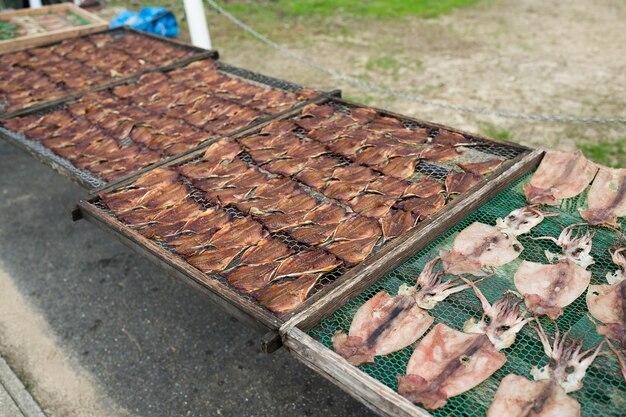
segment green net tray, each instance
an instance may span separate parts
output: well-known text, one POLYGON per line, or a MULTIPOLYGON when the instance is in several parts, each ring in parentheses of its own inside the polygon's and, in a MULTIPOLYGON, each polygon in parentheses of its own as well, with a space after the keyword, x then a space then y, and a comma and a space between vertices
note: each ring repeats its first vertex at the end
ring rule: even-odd
MULTIPOLYGON (((506 216, 511 211, 526 205, 522 185, 528 182, 532 174, 528 174, 517 181, 383 278, 340 308, 307 333, 328 348, 332 349, 331 337, 338 330, 348 331, 354 315, 361 305, 378 292, 383 290, 395 295, 403 282, 413 285, 425 264, 442 250, 450 249, 455 236, 472 222, 479 222, 494 225, 497 218, 506 216)), ((507 375, 513 373, 532 379, 530 372, 533 365, 544 366, 548 361, 536 333, 528 325, 518 335, 514 345, 502 351, 507 355, 507 363, 488 379, 473 389, 461 395, 451 398, 445 407, 430 412, 436 417, 451 416, 476 417, 485 415, 501 380, 507 375)), ((558 237, 562 229, 571 224, 583 222, 577 210, 586 206, 588 188, 583 194, 563 202, 560 207, 548 209, 559 212, 559 217, 548 217, 530 233, 518 238, 525 249, 517 260, 496 270, 496 275, 481 282, 478 286, 491 304, 510 289, 515 290, 513 275, 523 260, 546 263, 545 250, 560 254, 560 248, 550 241, 530 239, 534 237, 547 236, 558 237)), ((614 355, 601 355, 588 370, 581 390, 568 394, 581 403, 581 416, 626 416, 626 383, 623 378, 614 355)), ((429 312, 435 319, 435 324, 442 323, 461 331, 465 321, 472 317, 479 319, 483 313, 479 301, 471 290, 465 290, 450 297, 429 312)), ((586 292, 565 309, 563 315, 556 320, 558 328, 563 331, 570 329, 573 337, 586 337, 585 347, 595 346, 602 341, 589 317, 585 300, 586 292)), ((404 375, 409 360, 416 344, 389 355, 376 357, 376 363, 358 366, 362 371, 397 391, 397 375, 404 375)), ((606 273, 617 270, 607 250, 619 240, 617 232, 607 228, 595 228, 592 251, 595 263, 588 268, 592 273, 591 284, 606 284, 606 273)), ((547 334, 553 336, 555 329, 554 322, 545 317, 540 320, 547 334)), ((621 219, 622 229, 626 225, 626 221, 621 219)))

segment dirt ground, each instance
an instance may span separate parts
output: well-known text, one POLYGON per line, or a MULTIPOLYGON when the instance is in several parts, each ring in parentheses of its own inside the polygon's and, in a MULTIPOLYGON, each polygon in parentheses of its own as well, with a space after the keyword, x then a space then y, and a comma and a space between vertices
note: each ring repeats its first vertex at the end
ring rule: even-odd
MULTIPOLYGON (((624 116, 626 107, 626 34, 623 23, 626 19, 626 3, 612 0, 575 0, 564 2, 533 0, 487 0, 436 19, 404 18, 400 20, 334 17, 322 20, 287 17, 273 25, 259 21, 257 26, 276 41, 330 68, 371 82, 431 99, 466 106, 516 112, 581 116, 624 116)), ((245 34, 221 17, 212 12, 209 17, 214 46, 225 61, 312 86, 329 89, 341 87, 346 97, 418 117, 531 145, 568 149, 587 144, 623 148, 626 141, 626 124, 572 124, 501 119, 435 108, 363 91, 332 79, 282 55, 245 34)), ((255 26, 255 16, 241 16, 248 24, 255 26)), ((626 161, 611 161, 623 165, 626 161)))

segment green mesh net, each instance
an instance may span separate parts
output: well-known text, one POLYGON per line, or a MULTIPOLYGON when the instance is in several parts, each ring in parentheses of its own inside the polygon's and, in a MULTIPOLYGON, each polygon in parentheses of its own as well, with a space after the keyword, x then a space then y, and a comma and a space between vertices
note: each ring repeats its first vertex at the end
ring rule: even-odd
MULTIPOLYGON (((402 283, 414 284, 425 263, 437 255, 440 249, 450 249, 454 238, 459 232, 473 222, 479 222, 495 225, 496 218, 505 216, 513 210, 526 205, 522 185, 530 181, 530 173, 516 182, 383 278, 310 330, 309 334, 328 348, 332 349, 331 337, 338 330, 348 331, 353 317, 359 307, 379 291, 385 291, 395 295, 402 283)), ((530 372, 532 365, 543 366, 549 362, 535 331, 527 325, 518 335, 514 345, 502 351, 507 355, 507 363, 491 377, 470 391, 450 399, 445 407, 431 412, 434 416, 457 416, 476 417, 485 415, 501 380, 507 375, 513 373, 532 379, 530 372)), ((560 254, 560 248, 550 241, 530 239, 532 237, 549 236, 558 237, 562 229, 571 224, 582 222, 577 210, 586 206, 586 192, 578 196, 563 202, 560 208, 549 208, 560 213, 559 217, 548 217, 530 233, 518 237, 525 249, 517 260, 496 270, 496 275, 481 282, 479 287, 488 300, 493 303, 509 289, 514 290, 513 275, 523 260, 546 263, 545 249, 560 254)), ((581 404, 581 416, 626 416, 626 385, 614 355, 600 355, 586 373, 583 389, 569 394, 581 404)), ((483 313, 479 301, 471 290, 465 290, 450 297, 429 312, 436 320, 460 331, 465 321, 472 317, 479 319, 483 313)), ((571 335, 575 337, 586 337, 585 347, 595 346, 602 341, 589 317, 586 306, 585 293, 565 309, 563 315, 556 320, 559 330, 571 329, 571 335)), ((397 375, 405 375, 407 364, 416 344, 389 355, 376 357, 376 363, 358 366, 361 370, 397 391, 397 375)), ((592 251, 595 263, 588 268, 592 273, 591 284, 606 284, 606 273, 617 270, 607 250, 619 240, 616 232, 608 228, 595 228, 592 251)), ((554 322, 544 316, 541 322, 548 335, 553 336, 555 329, 554 322)), ((622 220, 622 227, 626 226, 626 221, 622 220)))

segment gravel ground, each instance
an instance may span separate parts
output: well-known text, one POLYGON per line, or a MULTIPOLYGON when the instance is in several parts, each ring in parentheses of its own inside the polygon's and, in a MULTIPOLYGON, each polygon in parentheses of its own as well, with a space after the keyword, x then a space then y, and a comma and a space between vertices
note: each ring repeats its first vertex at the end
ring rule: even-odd
POLYGON ((10 291, 0 291, 0 306, 16 311, 0 313, 0 352, 20 374, 39 402, 51 416, 107 415, 168 416, 224 415, 231 416, 285 416, 370 415, 364 407, 293 359, 283 350, 271 355, 262 354, 258 347, 259 334, 242 325, 183 284, 164 275, 158 268, 85 221, 72 224, 69 213, 75 202, 85 195, 84 190, 7 144, 0 141, 0 269, 10 281, 4 287, 15 286, 19 295, 10 296, 10 291), (62 389, 72 377, 50 365, 60 356, 72 371, 82 375, 76 389, 62 389), (51 339, 56 342, 55 354, 38 354, 38 347, 51 339), (93 394, 80 397, 73 394, 87 387, 93 394), (27 337, 22 345, 12 344, 12 338, 23 337, 27 337), (38 331, 34 322, 41 319, 46 330, 38 331), (20 309, 29 309, 35 312, 32 318, 20 309))

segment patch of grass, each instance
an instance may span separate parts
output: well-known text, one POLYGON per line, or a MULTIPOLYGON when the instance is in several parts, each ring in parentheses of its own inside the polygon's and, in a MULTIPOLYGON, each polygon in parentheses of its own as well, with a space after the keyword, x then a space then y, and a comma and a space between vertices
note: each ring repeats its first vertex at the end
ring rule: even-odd
POLYGON ((483 124, 480 129, 482 134, 488 137, 500 140, 507 141, 511 139, 511 133, 507 130, 502 130, 491 124, 483 124))
POLYGON ((392 18, 410 16, 414 16, 430 18, 439 16, 449 12, 454 9, 474 4, 480 0, 286 0, 264 1, 234 0, 224 6, 233 12, 254 12, 271 9, 279 13, 301 16, 312 16, 317 15, 328 16, 341 15, 364 16, 382 18, 392 18))
POLYGON ((393 58, 389 57, 372 57, 374 58, 369 58, 365 66, 369 70, 377 69, 390 70, 394 70, 400 67, 400 63, 393 58))
POLYGON ((596 163, 611 167, 622 168, 626 167, 626 137, 615 141, 606 140, 593 143, 584 143, 578 144, 578 148, 590 159, 596 163))

